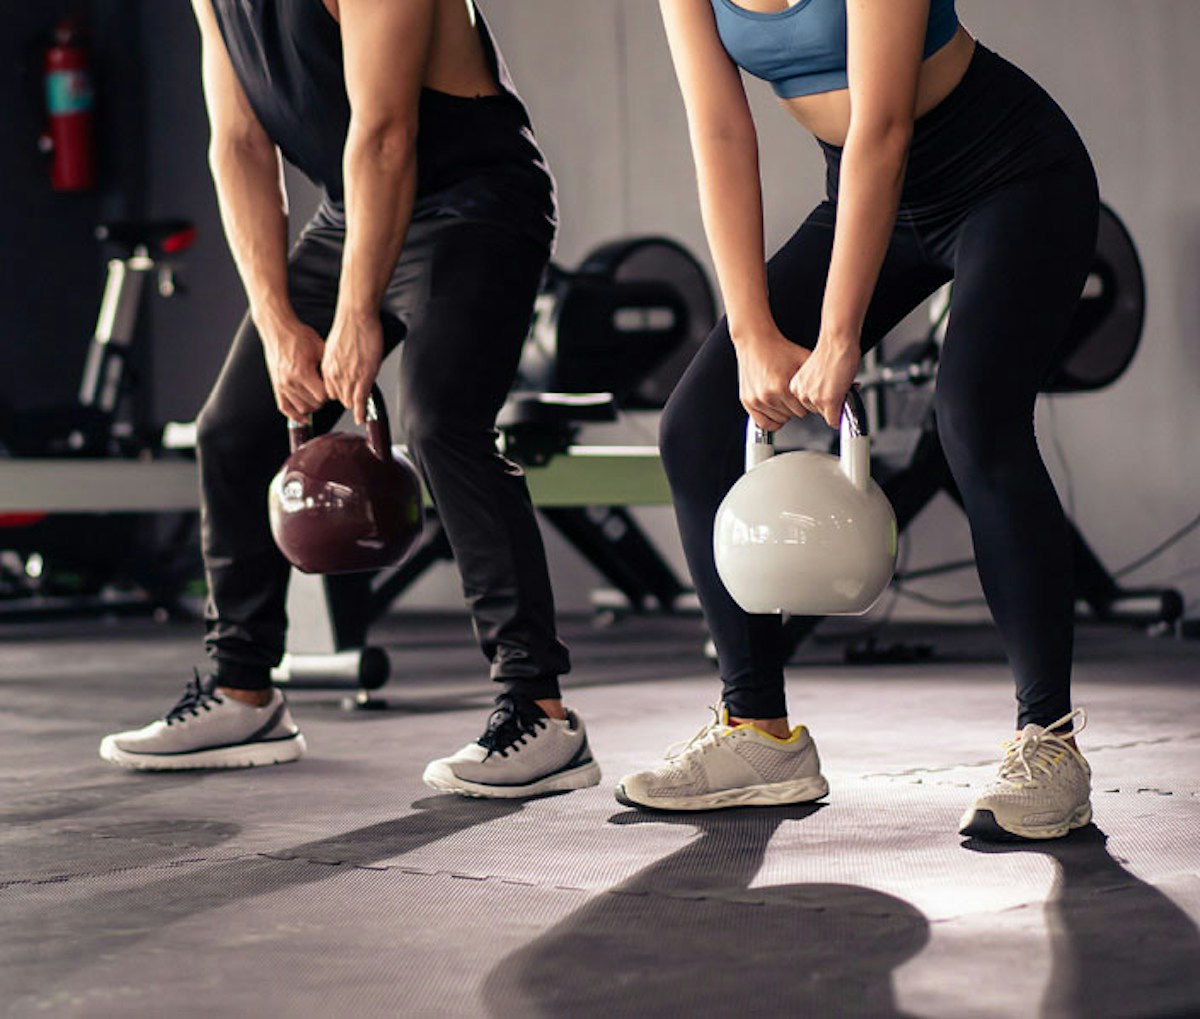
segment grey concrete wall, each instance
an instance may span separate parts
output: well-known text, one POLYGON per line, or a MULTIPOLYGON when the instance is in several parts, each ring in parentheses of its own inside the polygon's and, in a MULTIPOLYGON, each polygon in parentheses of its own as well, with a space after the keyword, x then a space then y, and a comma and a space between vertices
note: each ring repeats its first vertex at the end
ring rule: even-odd
MULTIPOLYGON (((1148 279, 1150 307, 1144 345, 1130 371, 1108 392, 1046 401, 1038 420, 1051 468, 1088 538, 1108 564, 1122 565, 1200 511, 1200 445, 1192 440, 1200 397, 1200 193, 1193 178, 1200 161, 1200 64, 1193 45, 1200 36, 1200 5, 1191 0, 959 0, 962 18, 985 42, 1032 72, 1075 118, 1096 159, 1105 196, 1123 215, 1141 247, 1148 279)), ((705 251, 682 110, 653 0, 493 0, 485 7, 528 103, 560 184, 564 222, 557 256, 570 265, 602 239, 633 233, 667 232, 700 253, 705 251)), ((214 376, 244 302, 219 233, 204 157, 206 132, 198 83, 195 32, 185 5, 148 2, 140 6, 147 51, 150 212, 196 216, 202 238, 190 261, 191 297, 154 307, 156 396, 162 417, 192 416, 214 376)), ((821 195, 820 152, 777 108, 767 88, 750 86, 762 138, 768 238, 777 245, 821 195)), ((937 504, 908 532, 910 566, 970 554, 965 524, 956 510, 937 504)), ((579 560, 552 542, 552 559, 561 604, 583 605, 593 576, 579 560)), ((1131 580, 1148 583, 1200 567, 1200 535, 1194 535, 1131 580)), ((455 583, 442 573, 417 592, 426 603, 456 602, 455 583)), ((643 515, 678 562, 677 545, 669 517, 657 510, 643 515)), ((968 575, 922 589, 953 599, 978 593, 968 575)), ((1193 572, 1180 583, 1200 609, 1200 574, 1193 572)), ((293 205, 299 212, 311 207, 312 193, 296 183, 293 205)))

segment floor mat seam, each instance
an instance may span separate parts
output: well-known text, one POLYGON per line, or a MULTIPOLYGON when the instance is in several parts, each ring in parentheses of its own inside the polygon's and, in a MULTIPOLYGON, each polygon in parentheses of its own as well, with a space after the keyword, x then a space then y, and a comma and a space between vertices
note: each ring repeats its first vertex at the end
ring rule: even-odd
POLYGON ((348 870, 375 872, 394 872, 408 877, 427 878, 445 878, 483 883, 492 882, 544 892, 564 892, 588 895, 639 898, 656 901, 704 902, 709 901, 730 905, 757 907, 776 905, 813 912, 823 912, 825 907, 812 907, 800 902, 773 903, 761 896, 748 896, 733 890, 676 891, 653 889, 627 889, 620 886, 596 889, 564 883, 538 882, 501 874, 486 874, 398 865, 377 865, 356 863, 346 860, 279 855, 267 852, 253 852, 229 856, 190 858, 165 863, 140 865, 102 870, 6 881, 0 881, 0 891, 21 887, 70 883, 141 871, 169 870, 184 866, 261 859, 277 862, 306 864, 313 867, 344 867, 348 870))
POLYGON ((171 869, 191 864, 223 863, 252 858, 261 854, 250 852, 222 856, 200 857, 189 857, 171 861, 121 866, 90 871, 82 871, 8 879, 0 879, 0 892, 14 887, 55 884, 63 884, 75 881, 106 877, 118 874, 167 869, 171 869))

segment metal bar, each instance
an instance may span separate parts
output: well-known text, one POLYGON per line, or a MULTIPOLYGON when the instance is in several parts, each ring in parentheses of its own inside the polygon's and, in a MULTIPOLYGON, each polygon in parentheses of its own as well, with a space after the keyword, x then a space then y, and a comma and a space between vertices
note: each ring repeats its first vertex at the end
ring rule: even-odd
POLYGON ((57 459, 1 459, 0 464, 0 512, 160 512, 194 510, 200 504, 196 463, 189 461, 145 461, 109 459, 79 460, 57 459))
MULTIPOLYGON (((144 461, 109 459, 4 459, 0 461, 0 512, 160 512, 196 509, 200 503, 196 464, 189 460, 144 461)), ((671 495, 656 448, 578 446, 555 458, 546 467, 528 468, 526 472, 535 505, 544 506, 632 505, 669 505, 671 495)))

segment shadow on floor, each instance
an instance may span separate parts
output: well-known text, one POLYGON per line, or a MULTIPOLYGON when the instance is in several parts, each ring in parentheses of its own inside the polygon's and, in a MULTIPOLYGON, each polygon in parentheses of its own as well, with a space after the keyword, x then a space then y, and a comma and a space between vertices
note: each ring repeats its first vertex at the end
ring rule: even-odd
MULTIPOLYGON (((202 772, 184 772, 150 775, 113 770, 111 780, 86 784, 65 784, 12 795, 0 810, 0 824, 33 823, 57 820, 114 806, 125 801, 171 789, 178 791, 200 780, 202 772)), ((57 778, 60 783, 66 783, 76 775, 94 775, 96 768, 81 769, 57 778)))
POLYGON ((431 797, 414 802, 415 813, 267 854, 258 853, 203 866, 203 860, 189 861, 202 867, 129 888, 98 892, 70 901, 65 909, 60 901, 41 912, 30 912, 6 927, 6 935, 0 943, 0 973, 6 974, 2 996, 10 1000, 39 991, 79 968, 130 949, 160 934, 165 926, 253 898, 311 884, 344 873, 347 866, 365 867, 403 855, 472 827, 512 815, 523 808, 522 801, 470 801, 449 795, 431 797))
POLYGON ((972 839, 963 844, 966 849, 986 853, 1014 852, 1037 853, 1053 858, 1058 868, 1054 889, 1045 907, 1053 964, 1041 1013, 1045 1019, 1099 1019, 1111 1016, 1172 1019, 1200 1016, 1200 931, 1192 920, 1162 892, 1131 874, 1106 850, 1107 835, 1091 824, 1063 839, 1044 843, 991 844, 972 839))
POLYGON ((805 1015, 894 1019, 899 1016, 890 976, 897 967, 920 951, 929 938, 928 920, 910 904, 886 894, 859 886, 820 883, 749 887, 761 867, 771 837, 784 821, 800 822, 820 808, 810 805, 767 811, 750 809, 681 816, 624 812, 609 819, 612 824, 679 824, 700 832, 687 845, 601 895, 525 947, 504 959, 487 977, 482 998, 492 1015, 597 1017, 727 1015, 805 1015))

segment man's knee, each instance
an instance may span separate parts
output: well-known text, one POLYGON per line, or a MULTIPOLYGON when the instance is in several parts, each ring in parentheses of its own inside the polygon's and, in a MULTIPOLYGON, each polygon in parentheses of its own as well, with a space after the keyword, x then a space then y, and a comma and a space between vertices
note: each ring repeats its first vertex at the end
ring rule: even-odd
POLYGON ((196 439, 198 453, 202 459, 240 460, 255 453, 269 453, 273 456, 286 447, 284 420, 280 415, 275 428, 264 433, 263 423, 238 413, 236 406, 209 398, 196 418, 196 439))
POLYGON ((202 456, 221 455, 238 445, 238 429, 231 415, 225 413, 221 405, 210 398, 203 406, 196 419, 196 440, 198 450, 202 456))
POLYGON ((492 422, 479 421, 463 410, 437 402, 410 398, 403 407, 400 416, 404 440, 417 462, 426 465, 451 457, 490 455, 497 449, 492 422))

